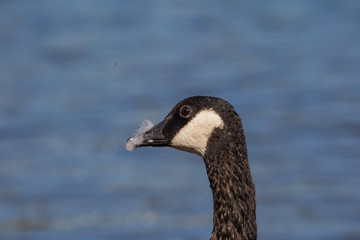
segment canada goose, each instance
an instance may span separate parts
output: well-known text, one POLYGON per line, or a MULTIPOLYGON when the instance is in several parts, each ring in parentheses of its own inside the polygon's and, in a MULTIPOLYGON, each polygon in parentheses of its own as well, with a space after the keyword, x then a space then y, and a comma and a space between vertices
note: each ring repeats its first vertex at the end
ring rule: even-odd
POLYGON ((241 120, 231 104, 221 98, 198 96, 193 96, 185 99, 176 104, 163 121, 155 126, 151 125, 133 137, 127 140, 126 147, 130 151, 137 147, 150 146, 158 147, 167 146, 199 155, 203 158, 213 195, 213 231, 209 240, 251 239, 252 240, 257 238, 255 190, 250 171, 247 156, 247 148, 241 120))

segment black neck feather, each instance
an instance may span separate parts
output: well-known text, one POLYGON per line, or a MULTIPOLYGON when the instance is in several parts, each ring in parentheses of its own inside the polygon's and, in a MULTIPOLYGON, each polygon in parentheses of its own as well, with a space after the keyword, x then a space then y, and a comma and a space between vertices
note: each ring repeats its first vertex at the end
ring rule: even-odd
POLYGON ((241 132, 233 132, 220 129, 216 129, 208 143, 208 147, 205 154, 204 159, 209 180, 213 195, 213 202, 214 206, 213 213, 213 231, 210 240, 240 240, 249 239, 253 240, 257 239, 256 211, 255 194, 255 188, 252 180, 247 157, 247 152, 245 138, 241 127, 241 132))

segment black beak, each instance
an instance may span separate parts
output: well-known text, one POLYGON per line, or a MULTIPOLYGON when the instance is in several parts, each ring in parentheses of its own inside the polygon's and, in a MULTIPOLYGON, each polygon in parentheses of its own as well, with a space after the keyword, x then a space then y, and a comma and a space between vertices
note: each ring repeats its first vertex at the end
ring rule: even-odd
POLYGON ((155 147, 168 146, 168 140, 166 140, 162 132, 163 132, 164 121, 163 121, 145 132, 137 135, 128 139, 126 143, 126 149, 131 151, 138 147, 151 146, 155 147))
POLYGON ((139 146, 139 147, 144 146, 167 146, 167 142, 162 132, 164 123, 164 121, 163 121, 152 128, 143 134, 143 141, 139 146))

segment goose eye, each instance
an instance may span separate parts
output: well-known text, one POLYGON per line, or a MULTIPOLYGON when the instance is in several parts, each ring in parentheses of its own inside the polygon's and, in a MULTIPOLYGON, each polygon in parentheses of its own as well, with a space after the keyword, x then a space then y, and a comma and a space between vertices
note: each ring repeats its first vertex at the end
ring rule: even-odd
POLYGON ((185 117, 189 117, 191 111, 189 107, 187 106, 182 106, 180 110, 180 114, 181 116, 187 118, 185 117))

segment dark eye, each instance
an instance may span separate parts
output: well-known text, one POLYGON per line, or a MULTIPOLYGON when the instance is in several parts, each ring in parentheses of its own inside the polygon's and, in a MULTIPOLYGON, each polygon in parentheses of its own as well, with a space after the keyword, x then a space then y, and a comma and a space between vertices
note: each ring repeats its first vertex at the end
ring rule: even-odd
POLYGON ((189 107, 187 106, 182 106, 180 109, 180 115, 183 117, 187 117, 189 116, 191 111, 189 107))

